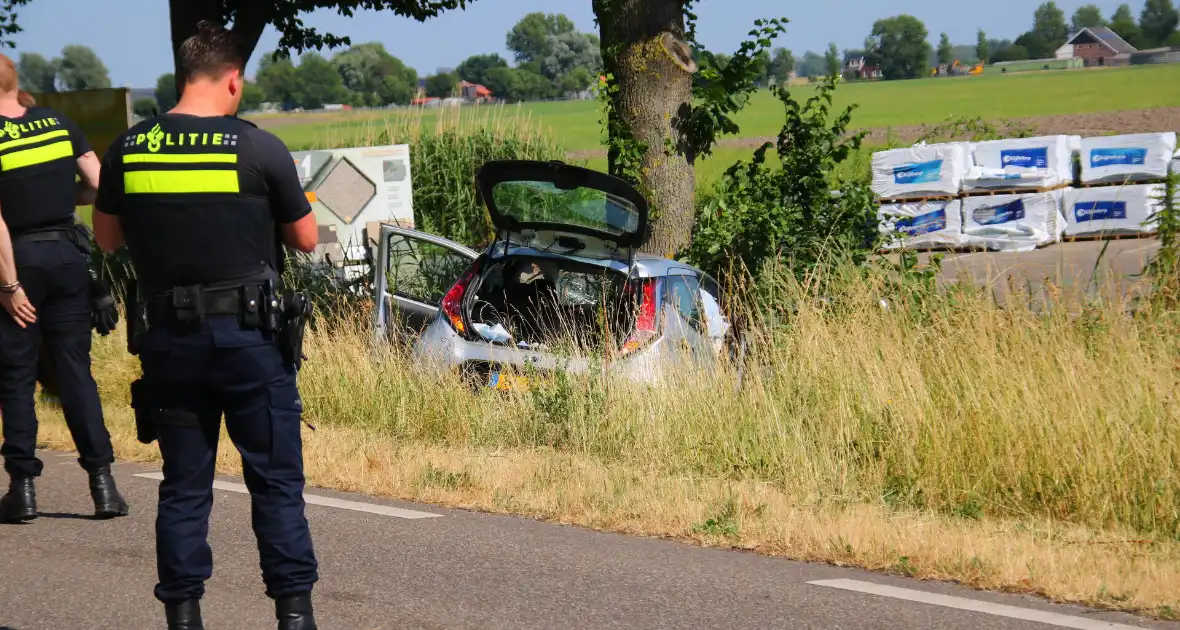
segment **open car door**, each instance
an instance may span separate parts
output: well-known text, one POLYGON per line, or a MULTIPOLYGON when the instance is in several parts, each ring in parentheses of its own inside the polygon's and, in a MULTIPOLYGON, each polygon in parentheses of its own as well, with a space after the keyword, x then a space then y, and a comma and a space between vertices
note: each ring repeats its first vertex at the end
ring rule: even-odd
POLYGON ((399 334, 413 335, 421 332, 437 316, 443 296, 480 254, 476 251, 443 238, 409 229, 383 224, 380 231, 375 273, 375 330, 378 340, 385 340, 399 334))
POLYGON ((697 362, 711 355, 711 346, 709 342, 707 330, 707 315, 703 298, 700 279, 694 272, 683 269, 672 269, 665 279, 665 296, 667 312, 665 319, 665 337, 670 343, 669 349, 684 352, 684 358, 697 362))

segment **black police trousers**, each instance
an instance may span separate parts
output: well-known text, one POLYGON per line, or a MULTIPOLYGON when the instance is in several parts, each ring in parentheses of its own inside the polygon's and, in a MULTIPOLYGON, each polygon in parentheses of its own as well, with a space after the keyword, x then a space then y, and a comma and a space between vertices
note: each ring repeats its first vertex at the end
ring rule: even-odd
POLYGON ((111 464, 114 458, 109 434, 105 426, 98 390, 91 373, 91 322, 89 262, 84 254, 68 240, 23 242, 17 237, 13 245, 18 277, 30 301, 36 310, 37 322, 22 329, 7 313, 0 310, 0 421, 3 425, 3 444, 0 448, 8 475, 35 477, 41 474, 44 465, 35 455, 38 426, 34 403, 40 351, 48 352, 65 418, 84 469, 94 471, 111 464))
POLYGON ((305 514, 303 458, 301 437, 302 409, 293 365, 285 365, 274 341, 266 341, 258 330, 242 330, 236 316, 207 316, 206 321, 187 329, 169 325, 151 327, 138 339, 144 385, 163 462, 156 527, 158 581, 154 596, 165 604, 203 597, 205 581, 212 575, 212 553, 207 541, 217 449, 222 415, 230 439, 241 456, 245 482, 251 496, 251 522, 259 550, 262 575, 267 595, 273 598, 309 592, 318 578, 318 567, 305 514))

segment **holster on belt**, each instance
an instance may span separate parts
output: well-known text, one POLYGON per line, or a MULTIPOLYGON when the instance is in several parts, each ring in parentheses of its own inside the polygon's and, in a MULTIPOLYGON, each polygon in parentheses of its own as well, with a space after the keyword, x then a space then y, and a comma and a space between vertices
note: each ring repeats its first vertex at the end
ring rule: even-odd
POLYGON ((137 440, 144 444, 150 444, 157 439, 155 420, 154 405, 150 397, 146 382, 142 379, 131 382, 131 405, 133 409, 136 427, 137 440))
POLYGON ((128 278, 125 286, 126 294, 127 321, 126 325, 128 353, 134 356, 138 354, 138 344, 140 336, 147 330, 146 313, 143 302, 139 298, 137 284, 135 278, 128 278))
POLYGON ((306 329, 310 321, 313 304, 306 293, 294 291, 287 291, 284 295, 282 301, 282 327, 277 337, 279 346, 284 362, 294 364, 297 371, 301 369, 302 363, 306 358, 302 351, 306 329))
POLYGON ((293 364, 297 371, 301 369, 302 363, 306 358, 302 351, 305 332, 310 320, 312 305, 310 298, 306 293, 298 291, 286 291, 281 298, 276 295, 273 282, 268 279, 259 286, 243 286, 243 304, 246 308, 243 312, 244 321, 258 321, 263 332, 275 339, 285 364, 293 364), (258 290, 257 299, 253 298, 253 290, 258 290), (250 308, 256 304, 259 306, 256 310, 250 308))

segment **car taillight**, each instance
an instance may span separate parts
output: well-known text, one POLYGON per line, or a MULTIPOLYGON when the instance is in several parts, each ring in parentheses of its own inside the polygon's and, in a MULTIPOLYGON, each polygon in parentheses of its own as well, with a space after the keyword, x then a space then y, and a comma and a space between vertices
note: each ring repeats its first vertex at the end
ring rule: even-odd
POLYGON ((477 273, 477 266, 472 266, 444 296, 441 303, 441 308, 454 329, 461 335, 466 335, 467 331, 464 321, 462 310, 463 299, 467 289, 477 273))
POLYGON ((621 354, 626 355, 644 346, 657 336, 657 316, 656 279, 643 279, 640 285, 641 296, 634 331, 624 342, 620 350, 621 354))

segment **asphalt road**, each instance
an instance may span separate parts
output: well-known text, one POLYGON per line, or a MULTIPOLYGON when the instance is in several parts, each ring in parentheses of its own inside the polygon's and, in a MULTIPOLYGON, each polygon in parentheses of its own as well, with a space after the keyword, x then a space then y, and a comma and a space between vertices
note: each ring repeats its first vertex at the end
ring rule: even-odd
MULTIPOLYGON (((859 628, 904 629, 1180 628, 1180 624, 1154 623, 1128 616, 1048 604, 1034 598, 976 592, 953 586, 660 541, 614 535, 520 519, 398 503, 309 489, 308 513, 321 566, 321 580, 314 595, 321 629, 588 628, 859 628), (865 593, 883 587, 901 588, 882 594, 865 593)), ((85 477, 70 454, 44 453, 47 468, 37 487, 41 518, 28 524, 0 526, 0 630, 127 629, 163 628, 162 608, 151 596, 155 578, 153 530, 157 481, 149 477, 156 469, 136 464, 117 464, 116 478, 133 507, 130 517, 109 521, 92 521, 85 477)), ((208 629, 274 628, 272 604, 264 597, 249 520, 249 497, 232 489, 236 479, 223 479, 231 484, 216 491, 210 532, 216 563, 203 608, 208 629)))

